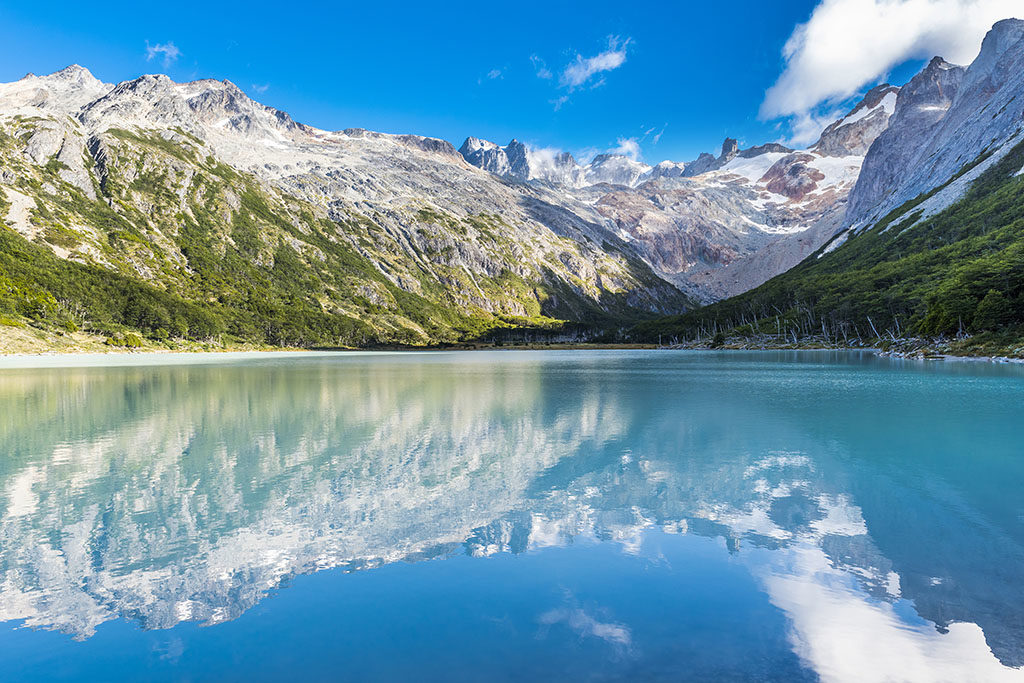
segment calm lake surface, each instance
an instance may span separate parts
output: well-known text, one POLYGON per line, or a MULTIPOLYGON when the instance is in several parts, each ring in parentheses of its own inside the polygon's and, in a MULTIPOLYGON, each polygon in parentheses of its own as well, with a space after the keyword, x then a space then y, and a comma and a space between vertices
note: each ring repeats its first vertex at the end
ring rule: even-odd
MULTIPOLYGON (((614 351, 499 352, 106 358, 109 367, 0 368, 0 679, 18 680, 365 680, 492 681, 533 680, 1024 681, 1024 385, 1024 368, 980 363, 924 363, 848 353, 614 351)), ((82 362, 57 357, 50 366, 82 362)))

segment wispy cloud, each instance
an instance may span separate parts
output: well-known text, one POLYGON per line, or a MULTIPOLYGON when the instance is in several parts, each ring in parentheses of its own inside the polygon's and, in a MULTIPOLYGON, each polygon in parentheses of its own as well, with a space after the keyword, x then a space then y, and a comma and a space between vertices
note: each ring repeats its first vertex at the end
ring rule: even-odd
POLYGON ((507 66, 502 68, 493 68, 490 70, 483 76, 477 79, 477 85, 483 85, 485 81, 490 81, 504 79, 504 76, 507 66))
MULTIPOLYGON (((571 92, 588 84, 596 75, 619 68, 626 62, 626 50, 631 41, 628 37, 624 42, 617 36, 609 36, 608 41, 608 50, 591 57, 585 57, 581 54, 577 54, 575 60, 565 67, 560 76, 559 81, 561 87, 566 88, 571 92)), ((604 82, 599 80, 598 84, 604 82)))
POLYGON ((616 146, 608 151, 610 153, 625 156, 635 161, 639 161, 641 157, 640 139, 636 137, 619 137, 616 142, 616 146))
POLYGON ((173 64, 181 55, 181 51, 173 42, 159 43, 152 45, 147 40, 146 45, 146 60, 151 61, 155 58, 162 55, 163 68, 167 68, 173 64))
POLYGON ((259 94, 265 93, 269 89, 270 85, 269 82, 265 84, 252 84, 251 88, 255 92, 259 94))
POLYGON ((590 162, 595 156, 601 152, 599 148, 592 146, 588 146, 576 150, 573 154, 574 158, 578 161, 585 164, 590 162))
POLYGON ((657 145, 665 131, 667 127, 667 123, 658 128, 658 126, 646 127, 641 127, 642 135, 634 136, 621 136, 617 138, 615 146, 606 150, 606 153, 615 154, 627 157, 635 161, 642 161, 643 156, 642 151, 642 145, 649 140, 651 146, 657 145))
POLYGON ((568 95, 563 95, 549 101, 552 104, 555 111, 559 110, 567 103, 569 99, 568 95))
POLYGON ((553 78, 553 74, 547 66, 544 60, 535 54, 530 56, 530 61, 534 68, 536 76, 539 78, 547 80, 553 78))
POLYGON ((824 125, 812 134, 811 129, 824 121, 824 111, 856 94, 865 87, 885 79, 893 68, 911 59, 925 59, 939 55, 955 63, 968 64, 978 53, 983 36, 999 19, 1024 15, 1021 0, 821 0, 807 22, 796 27, 783 49, 784 69, 776 83, 767 90, 760 112, 762 119, 792 117, 793 138, 811 142, 824 125))
MULTIPOLYGON (((607 73, 619 68, 626 62, 628 48, 632 42, 631 38, 622 39, 617 36, 609 36, 607 40, 607 49, 593 56, 586 57, 579 52, 558 74, 556 89, 561 93, 549 101, 556 112, 569 102, 571 94, 581 90, 592 90, 605 85, 607 73)), ((552 81, 555 75, 542 58, 534 54, 529 57, 536 75, 540 79, 552 81)))
POLYGON ((817 141, 826 127, 841 117, 843 113, 843 109, 824 107, 819 110, 813 111, 800 112, 790 116, 786 123, 790 133, 782 141, 786 146, 800 148, 813 143, 817 141))
POLYGON ((541 615, 539 620, 542 625, 551 625, 563 622, 580 635, 599 638, 615 646, 627 648, 631 646, 632 642, 631 630, 626 626, 618 623, 601 621, 579 608, 561 608, 551 610, 541 615))

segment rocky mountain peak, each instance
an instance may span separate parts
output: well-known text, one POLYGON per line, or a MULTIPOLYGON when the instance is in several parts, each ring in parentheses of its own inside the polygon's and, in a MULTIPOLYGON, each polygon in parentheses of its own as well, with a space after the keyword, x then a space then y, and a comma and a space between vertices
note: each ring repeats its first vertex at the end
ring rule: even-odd
POLYGON ((100 83, 99 79, 96 79, 89 70, 77 64, 72 64, 59 71, 50 74, 47 78, 69 82, 80 83, 100 83))
POLYGON ((753 158, 764 154, 775 153, 779 153, 788 154, 793 152, 794 150, 782 144, 773 142, 755 146, 739 151, 738 156, 741 158, 753 158))
POLYGON ((789 153, 794 150, 778 143, 769 143, 744 149, 740 149, 738 141, 733 138, 726 138, 723 142, 720 155, 718 157, 706 152, 700 154, 697 159, 684 165, 683 176, 692 177, 720 169, 736 158, 753 158, 768 153, 789 153))
POLYGON ((524 179, 528 179, 532 176, 528 149, 526 145, 513 138, 504 149, 507 156, 511 175, 518 178, 524 179))
POLYGON ((492 142, 474 137, 467 137, 462 146, 459 148, 459 152, 465 155, 474 151, 484 149, 497 149, 498 145, 492 142))
POLYGON ((964 67, 952 65, 940 57, 934 57, 926 68, 912 78, 901 90, 900 96, 897 101, 896 113, 902 116, 908 115, 910 109, 915 109, 917 114, 925 113, 927 118, 937 118, 949 107, 958 90, 966 71, 964 67))
POLYGON ((978 56, 970 66, 972 71, 989 71, 1006 53, 1014 48, 1024 37, 1024 20, 1018 19, 1006 19, 995 23, 983 40, 981 49, 978 56))
POLYGON ((642 177, 650 171, 652 167, 623 155, 614 153, 605 153, 595 156, 586 169, 586 182, 591 185, 605 183, 616 185, 635 186, 642 177))
POLYGON ((730 160, 736 157, 739 151, 739 145, 737 140, 732 138, 727 137, 723 142, 721 150, 720 159, 730 160))
POLYGON ((857 229, 866 226, 910 199, 939 188, 941 189, 919 207, 923 215, 933 215, 961 197, 974 177, 1008 153, 1020 138, 1020 123, 1024 115, 1024 20, 1011 19, 998 22, 986 36, 978 56, 968 67, 956 66, 937 56, 903 87, 889 128, 872 146, 865 160, 861 175, 851 196, 844 224, 857 229))
POLYGON ((889 120, 896 108, 897 98, 901 88, 887 84, 882 84, 871 89, 846 116, 833 123, 825 129, 817 142, 811 149, 825 156, 840 157, 865 155, 873 142, 888 126, 889 120))
POLYGON ((493 142, 473 137, 467 137, 463 144, 458 151, 466 162, 483 170, 498 176, 506 176, 511 174, 511 166, 506 149, 493 142))
POLYGON ((73 115, 84 105, 101 96, 114 86, 99 81, 86 69, 78 65, 72 65, 51 74, 39 76, 30 73, 18 81, 0 85, 0 98, 5 109, 16 109, 24 107, 48 110, 73 115))
POLYGON ((650 179, 665 178, 678 178, 683 176, 685 172, 686 164, 683 163, 666 160, 659 163, 652 168, 650 175, 650 179))

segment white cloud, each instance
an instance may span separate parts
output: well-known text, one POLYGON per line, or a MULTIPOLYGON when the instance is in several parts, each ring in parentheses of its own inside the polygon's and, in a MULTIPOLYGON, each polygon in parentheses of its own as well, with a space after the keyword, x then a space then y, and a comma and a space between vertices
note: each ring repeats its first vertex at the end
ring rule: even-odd
POLYGON ((787 146, 797 148, 802 148, 817 141, 826 127, 843 116, 843 111, 839 109, 826 108, 825 112, 817 111, 802 112, 792 115, 788 122, 789 136, 781 141, 787 146))
POLYGON ((151 45, 146 41, 146 60, 151 61, 159 55, 163 55, 163 64, 164 68, 168 67, 176 61, 181 55, 180 51, 173 42, 169 41, 166 43, 151 45))
POLYGON ((553 76, 552 72, 548 69, 544 60, 536 55, 531 55, 530 60, 535 70, 537 77, 543 79, 551 79, 553 76))
MULTIPOLYGON (((608 36, 608 49, 592 57, 585 57, 578 52, 575 57, 560 73, 557 86, 564 93, 549 102, 556 112, 569 101, 569 94, 582 89, 596 89, 607 83, 603 74, 617 69, 625 63, 627 56, 627 49, 632 42, 631 38, 622 39, 617 36, 608 36)), ((529 57, 538 78, 550 80, 555 76, 542 58, 535 54, 529 57)))
POLYGON ((265 93, 269 88, 269 83, 265 84, 252 84, 252 90, 259 94, 265 93))
POLYGON ((967 64, 976 56, 985 33, 1000 19, 1024 15, 1021 0, 822 0, 814 10, 808 22, 797 26, 783 49, 785 68, 779 79, 767 92, 761 108, 761 118, 770 119, 788 116, 804 116, 824 103, 835 103, 850 97, 866 86, 884 78, 892 68, 910 59, 925 59, 938 55, 954 63, 967 64))
POLYGON ((639 139, 635 137, 631 138, 621 137, 616 140, 617 146, 609 150, 609 153, 625 156, 635 161, 640 161, 641 153, 639 139))
POLYGON ((492 69, 487 73, 487 78, 491 80, 497 79, 502 77, 503 73, 501 69, 492 69))
POLYGON ((542 171, 552 172, 558 169, 556 161, 559 156, 564 153, 561 149, 553 147, 537 147, 529 144, 530 159, 531 165, 542 171))
POLYGON ((834 561, 817 546, 801 543, 788 549, 746 552, 742 559, 762 584, 772 604, 784 612, 789 620, 788 638, 795 654, 824 680, 864 683, 953 681, 1024 682, 1024 670, 1003 665, 993 653, 986 640, 986 634, 977 624, 965 621, 950 623, 940 631, 936 624, 914 614, 913 603, 882 599, 865 591, 859 577, 850 571, 839 569, 834 561))
POLYGON ((592 636, 603 640, 613 645, 623 647, 629 647, 632 641, 630 629, 625 625, 612 622, 602 622, 581 609, 560 608, 552 610, 541 615, 538 621, 545 625, 551 625, 563 622, 582 636, 592 636))
POLYGON ((578 149, 573 153, 574 158, 579 162, 583 164, 589 163, 600 151, 597 147, 591 146, 578 149))
MULTIPOLYGON (((580 54, 576 55, 575 61, 571 62, 561 73, 559 81, 562 88, 568 88, 570 92, 587 84, 595 75, 616 69, 623 65, 626 60, 626 50, 632 39, 621 41, 616 35, 608 38, 608 49, 592 57, 584 57, 580 54)), ((598 80, 597 85, 601 84, 604 80, 598 80)))

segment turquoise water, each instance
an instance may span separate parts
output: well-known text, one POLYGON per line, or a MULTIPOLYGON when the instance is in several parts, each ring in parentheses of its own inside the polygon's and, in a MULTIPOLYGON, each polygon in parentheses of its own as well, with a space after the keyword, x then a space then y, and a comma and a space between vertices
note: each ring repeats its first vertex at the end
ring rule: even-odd
POLYGON ((0 677, 4 680, 363 680, 492 681, 535 680, 1024 681, 1024 616, 1024 368, 977 363, 922 363, 851 353, 607 351, 603 352, 502 352, 163 358, 132 357, 119 367, 0 368, 0 677))

